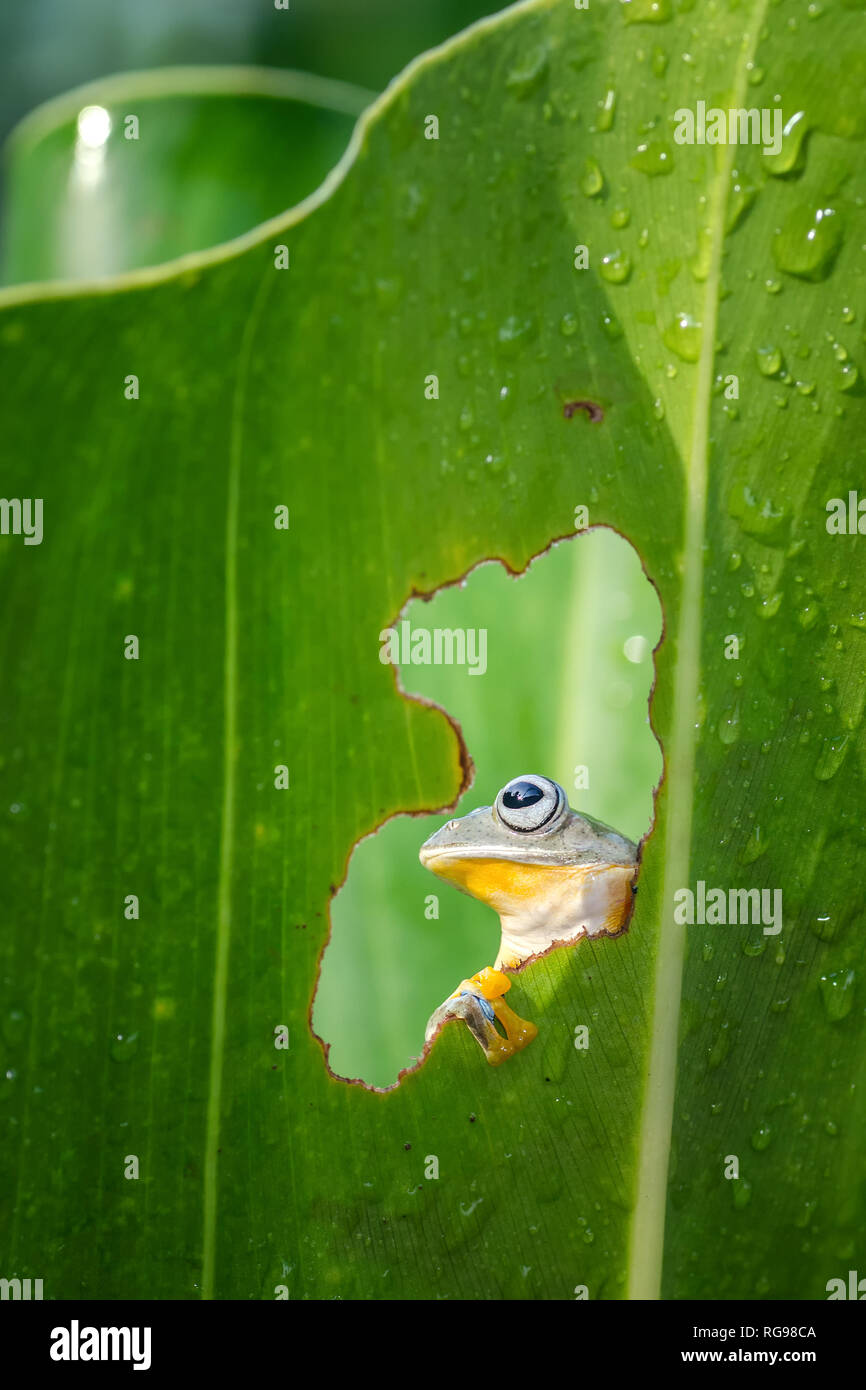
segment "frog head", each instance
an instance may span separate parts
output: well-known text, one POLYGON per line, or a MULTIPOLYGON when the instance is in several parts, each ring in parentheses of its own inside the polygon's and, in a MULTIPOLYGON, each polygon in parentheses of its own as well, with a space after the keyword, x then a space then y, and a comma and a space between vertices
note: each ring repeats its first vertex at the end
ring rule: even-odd
POLYGON ((490 905, 500 916, 502 934, 496 969, 512 967, 557 943, 575 942, 584 936, 617 935, 627 925, 637 871, 638 850, 634 843, 603 823, 571 809, 566 793, 558 783, 537 774, 523 774, 506 783, 492 804, 449 821, 426 840, 418 854, 423 865, 464 892, 490 905))

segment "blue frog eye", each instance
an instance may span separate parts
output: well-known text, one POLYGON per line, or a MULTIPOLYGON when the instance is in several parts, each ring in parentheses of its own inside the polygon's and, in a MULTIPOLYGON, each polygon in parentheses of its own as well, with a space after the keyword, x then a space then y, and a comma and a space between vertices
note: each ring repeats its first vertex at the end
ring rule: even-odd
POLYGON ((522 775, 509 782, 500 792, 496 800, 495 808, 499 817, 510 829, 521 832, 531 832, 542 828, 552 821, 567 804, 567 799, 561 787, 550 779, 534 775, 522 775))

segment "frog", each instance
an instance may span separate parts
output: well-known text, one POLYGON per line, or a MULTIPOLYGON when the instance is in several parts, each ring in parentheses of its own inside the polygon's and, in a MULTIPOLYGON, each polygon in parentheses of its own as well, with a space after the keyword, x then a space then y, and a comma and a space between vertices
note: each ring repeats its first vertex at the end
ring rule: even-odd
POLYGON ((429 1017, 425 1041, 429 1047, 442 1027, 452 1019, 462 1020, 481 1047, 489 1064, 496 1067, 530 1044, 539 1033, 535 1024, 518 1016, 503 1000, 512 983, 506 973, 555 946, 574 945, 584 938, 616 937, 628 928, 640 859, 637 845, 604 822, 572 809, 562 785, 539 774, 521 774, 502 786, 493 803, 446 822, 425 841, 418 852, 422 865, 466 894, 491 906, 500 917, 501 937, 496 961, 463 981, 429 1017))

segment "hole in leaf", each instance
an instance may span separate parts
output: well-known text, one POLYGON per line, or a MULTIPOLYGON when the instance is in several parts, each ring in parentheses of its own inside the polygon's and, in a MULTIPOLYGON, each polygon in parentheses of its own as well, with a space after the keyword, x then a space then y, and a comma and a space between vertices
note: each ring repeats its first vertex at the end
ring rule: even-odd
MULTIPOLYGON (((654 675, 652 653, 662 630, 662 608, 633 547, 613 530, 598 528, 551 547, 515 579, 495 560, 477 567, 461 585, 441 590, 431 601, 412 600, 397 621, 409 621, 413 642, 419 630, 432 633, 459 630, 467 636, 465 664, 399 664, 402 689, 435 701, 458 722, 475 768, 474 783, 451 814, 395 817, 355 847, 345 884, 332 903, 332 935, 324 956, 313 1012, 314 1032, 330 1046, 328 1065, 335 1075, 385 1088, 421 1055, 427 1018, 463 979, 495 961, 501 929, 495 912, 427 872, 418 861, 419 846, 444 821, 492 803, 501 787, 519 773, 540 773, 562 784, 574 809, 596 817, 638 843, 651 825, 654 790, 662 771, 662 753, 649 725, 648 702, 654 675), (486 646, 477 636, 486 629, 486 646)), ((418 638, 414 650, 422 657, 424 641, 418 638)))

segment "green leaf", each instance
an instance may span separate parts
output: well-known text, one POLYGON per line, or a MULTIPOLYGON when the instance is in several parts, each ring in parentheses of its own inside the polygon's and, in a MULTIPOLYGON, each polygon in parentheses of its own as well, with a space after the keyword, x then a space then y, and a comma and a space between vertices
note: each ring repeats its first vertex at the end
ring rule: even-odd
POLYGON ((0 1154, 3 1269, 46 1279, 47 1297, 297 1297, 574 1297, 817 1297, 856 1260, 863 1214, 862 949, 864 559, 860 537, 828 533, 826 503, 862 486, 862 13, 838 2, 808 18, 793 4, 679 11, 632 5, 521 4, 416 62, 360 122, 347 155, 316 197, 230 247, 100 285, 5 290, 0 335, 7 404, 4 496, 44 498, 44 543, 2 537, 2 657, 3 1055, 9 1137, 0 1154), (667 762, 628 934, 541 957, 514 980, 515 1006, 539 1025, 539 1040, 500 1070, 487 1068, 466 1029, 446 1027, 425 1063, 385 1094, 333 1079, 307 1023, 332 898, 355 842, 394 814, 449 806, 466 780, 458 735, 439 709, 402 698, 378 658, 378 637, 412 593, 431 593, 493 555, 516 571, 573 527, 575 505, 634 544, 663 602, 665 625, 650 713, 667 762), (808 130, 770 160, 755 146, 677 145, 675 112, 695 104, 774 107, 777 93, 786 121, 802 109, 808 130), (697 885, 783 891, 783 928, 678 925, 674 894, 697 885), (601 422, 562 412, 576 398, 600 404, 601 422), (468 448, 458 426, 468 407, 481 445, 468 448), (573 1048, 574 1026, 590 1021, 589 1051, 573 1048), (275 270, 274 244, 289 245, 291 270, 275 270), (289 766, 291 792, 275 790, 275 765, 289 766), (126 895, 140 896, 140 920, 123 919, 126 895), (290 507, 291 530, 273 528, 276 505, 290 507), (123 659, 127 635, 140 638, 139 660, 123 659), (278 1025, 290 1028, 289 1051, 273 1048, 278 1025), (428 115, 439 117, 439 141, 423 139, 428 115), (589 269, 574 269, 575 246, 589 247, 589 269))

